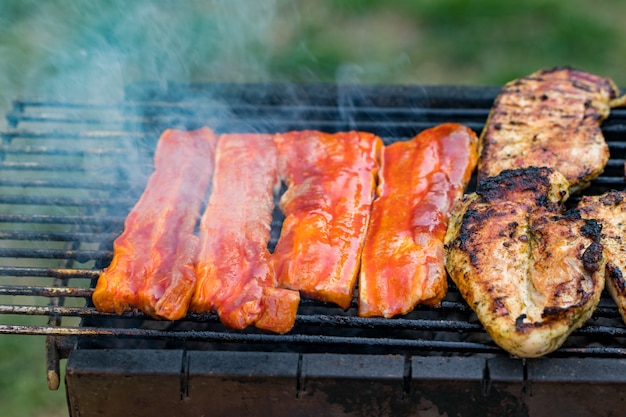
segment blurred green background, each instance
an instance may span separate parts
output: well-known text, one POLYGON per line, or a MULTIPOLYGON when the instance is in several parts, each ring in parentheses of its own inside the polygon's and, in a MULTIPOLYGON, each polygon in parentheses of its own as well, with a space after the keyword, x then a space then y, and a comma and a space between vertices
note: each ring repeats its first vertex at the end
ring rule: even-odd
MULTIPOLYGON (((123 100, 123 86, 136 81, 253 81, 357 83, 498 85, 546 66, 568 65, 611 78, 621 87, 626 87, 626 2, 615 0, 582 1, 530 0, 524 2, 443 0, 362 0, 186 1, 0 0, 0 112, 7 113, 13 98, 33 96, 98 102, 123 100)), ((64 390, 48 391, 45 383, 44 340, 38 337, 1 335, 0 340, 0 407, 2 416, 67 416, 64 390)), ((18 317, 19 322, 29 322, 27 317, 18 317)))

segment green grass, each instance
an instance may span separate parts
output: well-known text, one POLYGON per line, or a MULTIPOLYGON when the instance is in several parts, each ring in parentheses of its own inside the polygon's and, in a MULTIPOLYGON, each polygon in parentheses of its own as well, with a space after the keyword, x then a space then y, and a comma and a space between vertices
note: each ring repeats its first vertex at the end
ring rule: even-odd
MULTIPOLYGON (((0 112, 6 112, 13 98, 32 95, 97 101, 122 100, 124 85, 141 80, 210 81, 271 81, 497 85, 547 66, 569 65, 613 78, 619 86, 626 87, 626 24, 626 2, 615 0, 582 1, 532 0, 521 2, 449 0, 364 0, 186 1, 170 1, 72 0, 5 0, 0 3, 0 112)), ((0 340, 0 402, 3 416, 45 416, 66 414, 64 391, 50 392, 46 387, 43 338, 1 335, 0 340)), ((31 318, 19 316, 18 321, 28 322, 31 318)))
MULTIPOLYGON (((65 393, 63 387, 56 391, 49 391, 46 380, 45 355, 45 341, 43 337, 33 336, 0 335, 0 401, 3 417, 17 417, 44 416, 48 417, 67 416, 68 412, 65 402, 65 393)), ((12 324, 19 322, 25 324, 29 321, 12 320, 12 324)), ((7 302, 0 299, 0 303, 7 302)))

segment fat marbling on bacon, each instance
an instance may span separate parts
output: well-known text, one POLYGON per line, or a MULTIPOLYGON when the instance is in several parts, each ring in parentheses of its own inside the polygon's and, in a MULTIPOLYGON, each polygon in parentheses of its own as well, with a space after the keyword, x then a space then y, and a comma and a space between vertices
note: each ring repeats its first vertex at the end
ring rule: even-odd
POLYGON ((477 162, 477 137, 473 131, 461 124, 447 123, 423 131, 410 140, 396 142, 384 147, 376 194, 361 259, 358 314, 364 317, 379 316, 390 317, 408 313, 418 304, 439 305, 447 291, 447 277, 444 266, 443 240, 447 227, 450 209, 455 200, 462 196, 477 162))
POLYGON ((114 242, 114 254, 110 266, 100 275, 92 298, 95 306, 99 311, 121 313, 137 308, 154 317, 172 320, 179 319, 186 315, 196 280, 194 266, 197 241, 194 231, 213 171, 214 153, 218 138, 211 129, 204 128, 193 131, 167 130, 160 137, 155 153, 155 169, 150 177, 142 195, 125 220, 124 231, 114 242))
POLYGON ((276 134, 274 139, 277 145, 279 158, 279 173, 287 188, 280 200, 280 207, 285 217, 280 235, 272 259, 280 286, 300 291, 304 296, 336 304, 345 309, 349 307, 352 300, 360 262, 360 255, 368 222, 382 146, 382 139, 370 133, 351 131, 332 134, 309 130, 276 134))
POLYGON ((278 333, 285 333, 293 327, 299 302, 299 292, 278 288, 268 246, 274 205, 273 191, 279 184, 277 172, 277 151, 271 134, 222 134, 216 152, 215 170, 211 195, 200 223, 200 242, 196 269, 197 285, 191 304, 191 310, 197 312, 217 311, 221 321, 230 328, 241 329, 251 325, 278 333))

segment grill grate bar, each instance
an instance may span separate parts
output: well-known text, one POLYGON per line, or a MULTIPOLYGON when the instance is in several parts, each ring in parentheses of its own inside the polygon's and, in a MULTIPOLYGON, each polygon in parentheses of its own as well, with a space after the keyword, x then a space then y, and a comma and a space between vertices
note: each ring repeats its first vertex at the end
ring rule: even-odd
POLYGON ((72 206, 92 208, 111 207, 115 208, 124 207, 129 207, 136 203, 136 199, 124 198, 111 198, 101 199, 89 198, 53 197, 45 196, 23 195, 6 195, 0 195, 0 204, 32 205, 55 206, 72 206))
POLYGON ((120 216, 73 216, 39 215, 17 214, 10 214, 4 213, 0 215, 0 223, 25 223, 48 224, 60 224, 77 225, 98 226, 109 225, 113 227, 119 227, 123 225, 125 218, 120 216))
POLYGON ((70 278, 85 278, 94 279, 98 278, 102 271, 98 269, 84 269, 62 268, 48 268, 26 267, 0 266, 0 276, 19 277, 42 277, 67 279, 70 278))
MULTIPOLYGON (((296 325, 319 326, 330 328, 338 327, 345 328, 358 328, 367 329, 375 326, 382 329, 411 330, 461 331, 482 332, 482 325, 465 321, 416 319, 393 319, 395 320, 365 318, 350 316, 323 314, 312 314, 300 313, 296 320, 296 325)), ((47 315, 75 317, 86 317, 91 316, 134 319, 138 318, 152 320, 149 316, 137 311, 133 311, 120 314, 99 312, 93 307, 41 306, 19 305, 0 305, 0 314, 35 315, 47 315)), ((199 314, 191 313, 180 322, 219 322, 218 316, 212 313, 199 314)), ((6 291, 11 295, 42 295, 51 296, 49 287, 34 288, 34 293, 16 288, 14 292, 6 291)), ((85 291, 87 289, 70 289, 73 297, 90 297, 93 292, 85 291)), ((1 295, 4 289, 0 288, 1 295)))
POLYGON ((32 232, 10 231, 0 231, 0 239, 33 241, 80 241, 86 243, 104 243, 113 241, 117 237, 119 236, 119 233, 97 233, 75 232, 32 232))
MULTIPOLYGON (((75 327, 71 326, 61 327, 39 326, 0 325, 0 334, 48 335, 57 336, 78 336, 128 338, 145 338, 167 340, 201 341, 207 343, 237 343, 271 345, 288 344, 292 346, 310 346, 360 348, 364 347, 383 348, 390 352, 455 352, 462 351, 468 353, 500 353, 500 348, 494 345, 469 342, 457 342, 417 339, 402 339, 298 334, 276 335, 236 332, 199 331, 140 329, 124 329, 108 327, 75 327)), ((626 357, 626 348, 598 347, 580 348, 563 347, 549 355, 554 357, 567 356, 602 357, 626 357)))
MULTIPOLYGON (((397 318, 392 320, 381 318, 364 318, 352 316, 325 314, 313 314, 299 313, 296 320, 296 325, 317 326, 328 328, 344 328, 367 329, 375 328, 393 330, 416 330, 462 332, 483 332, 483 327, 479 323, 465 321, 433 319, 415 319, 397 318)), ((43 306, 19 305, 0 305, 0 314, 82 317, 107 317, 123 319, 138 319, 150 320, 161 323, 138 311, 131 311, 120 314, 99 312, 93 307, 43 306)), ((88 288, 28 287, 0 287, 0 295, 21 295, 55 297, 59 296, 83 298, 91 297, 93 290, 88 288)), ((575 331, 572 335, 626 337, 626 329, 600 325, 587 325, 575 331)), ((218 317, 213 313, 190 313, 187 317, 179 322, 203 322, 219 323, 218 317)), ((464 309, 463 305, 460 310, 464 309)))
POLYGON ((77 297, 90 298, 93 293, 93 289, 89 288, 47 286, 20 286, 4 285, 0 287, 0 295, 23 296, 33 296, 56 297, 77 297))
POLYGON ((50 171, 54 172, 75 171, 87 171, 87 167, 80 164, 54 164, 31 162, 8 162, 4 161, 0 163, 0 170, 23 171, 50 171))
POLYGON ((619 177, 614 177, 604 176, 598 178, 594 180, 595 184, 600 185, 614 184, 616 187, 623 188, 624 177, 623 176, 619 177))
POLYGON ((160 114, 179 113, 197 116, 201 114, 212 114, 211 109, 239 116, 252 116, 260 114, 268 114, 272 116, 295 113, 294 106, 300 112, 320 114, 325 118, 336 118, 343 113, 376 114, 390 114, 405 113, 411 115, 426 115, 436 117, 443 115, 451 117, 486 117, 490 109, 481 107, 436 107, 416 106, 414 102, 398 102, 394 104, 387 102, 388 106, 382 106, 377 103, 347 103, 342 109, 338 108, 336 101, 309 103, 299 100, 296 106, 287 100, 282 100, 282 103, 269 102, 260 102, 256 100, 252 103, 232 97, 226 103, 220 99, 212 100, 206 97, 202 97, 198 100, 170 101, 149 100, 151 101, 131 100, 120 103, 110 102, 106 103, 68 102, 45 100, 14 100, 13 105, 14 109, 12 113, 18 115, 25 114, 28 106, 33 108, 27 115, 38 115, 42 117, 52 113, 49 109, 60 110, 62 114, 80 117, 84 114, 74 114, 70 111, 80 110, 97 110, 99 114, 105 110, 110 114, 117 114, 128 115, 137 110, 141 114, 160 114))
POLYGON ((27 114, 20 111, 11 111, 6 114, 7 121, 13 125, 25 122, 49 123, 64 124, 91 125, 95 125, 99 126, 106 125, 121 125, 128 119, 120 116, 112 116, 104 117, 100 116, 86 117, 80 117, 79 115, 67 114, 62 114, 60 115, 48 113, 36 113, 34 112, 27 114))
POLYGON ((2 178, 4 179, 0 179, 0 187, 11 187, 32 188, 36 187, 41 188, 65 188, 74 189, 97 190, 107 190, 114 189, 119 185, 113 181, 91 181, 72 179, 74 180, 34 180, 12 179, 2 178))
POLYGON ((437 341, 414 339, 371 338, 363 337, 294 334, 280 335, 262 334, 238 332, 190 331, 181 330, 177 331, 148 329, 124 329, 108 327, 75 327, 71 326, 61 327, 6 325, 0 325, 0 334, 52 335, 57 336, 103 336, 139 338, 174 339, 192 341, 229 343, 248 343, 276 345, 285 343, 293 345, 350 346, 370 347, 406 350, 407 349, 445 351, 456 351, 460 349, 469 352, 498 352, 499 348, 478 343, 437 341))
POLYGON ((57 139, 61 140, 74 139, 78 141, 89 140, 95 140, 99 141, 106 140, 118 141, 123 140, 135 140, 143 138, 147 135, 143 132, 134 132, 126 130, 79 130, 79 131, 63 129, 53 129, 41 131, 37 131, 25 129, 9 129, 4 131, 0 131, 0 137, 6 140, 11 141, 16 138, 53 140, 57 139))
POLYGON ((104 250, 65 250, 43 249, 28 249, 4 248, 0 250, 0 258, 27 258, 50 259, 71 259, 82 263, 93 260, 106 259, 112 258, 112 251, 104 250))
POLYGON ((85 148, 81 149, 64 147, 33 146, 0 145, 0 153, 9 154, 29 155, 34 156, 67 156, 76 157, 97 156, 101 157, 105 156, 116 157, 126 155, 127 151, 122 148, 118 149, 108 148, 85 148))

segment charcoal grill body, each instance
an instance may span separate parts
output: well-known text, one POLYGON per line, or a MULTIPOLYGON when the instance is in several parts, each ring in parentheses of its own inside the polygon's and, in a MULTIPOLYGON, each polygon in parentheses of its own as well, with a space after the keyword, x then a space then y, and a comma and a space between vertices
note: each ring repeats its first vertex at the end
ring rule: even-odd
POLYGON ((202 416, 401 416, 618 416, 623 411, 626 368, 625 359, 571 358, 553 358, 526 362, 508 357, 407 357, 395 355, 374 356, 365 355, 159 350, 76 350, 69 355, 66 380, 69 404, 74 416, 138 416, 159 415, 202 416))
MULTIPOLYGON (((0 295, 34 296, 48 303, 0 305, 1 314, 38 316, 45 321, 40 325, 0 325, 0 333, 47 335, 48 385, 58 387, 60 361, 66 360, 65 385, 70 416, 238 415, 315 416, 322 415, 391 416, 572 416, 621 415, 626 385, 626 329, 612 301, 605 294, 592 319, 549 356, 531 360, 513 359, 493 343, 452 283, 440 308, 422 307, 398 319, 358 318, 354 301, 349 310, 303 299, 293 331, 281 336, 255 330, 233 331, 224 328, 214 314, 193 314, 178 322, 160 322, 133 311, 120 316, 96 312, 89 300, 99 273, 111 261, 113 240, 122 232, 124 218, 141 193, 151 171, 154 148, 162 129, 210 126, 218 132, 271 132, 307 129, 328 131, 362 130, 378 134, 386 144, 407 139, 426 128, 445 122, 460 122, 480 133, 498 87, 241 84, 143 84, 129 86, 123 104, 62 103, 38 100, 17 101, 7 117, 11 126, 2 136, 0 205, 7 209, 0 215, 1 235, 0 295)), ((626 145, 626 109, 616 109, 602 127, 612 155, 605 171, 584 193, 595 194, 624 187, 624 153, 626 145)), ((272 227, 272 244, 276 243, 282 219, 277 211, 272 227)))

